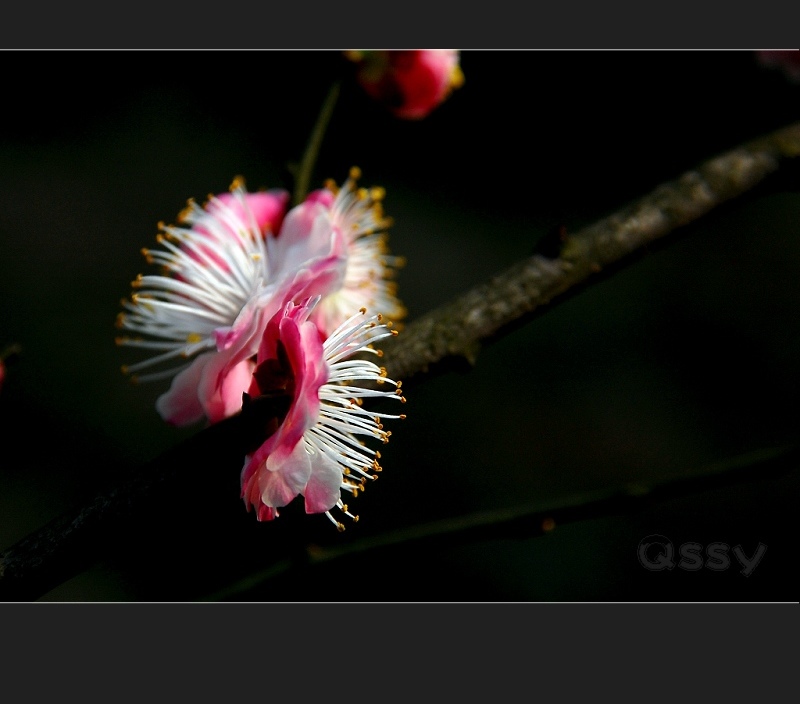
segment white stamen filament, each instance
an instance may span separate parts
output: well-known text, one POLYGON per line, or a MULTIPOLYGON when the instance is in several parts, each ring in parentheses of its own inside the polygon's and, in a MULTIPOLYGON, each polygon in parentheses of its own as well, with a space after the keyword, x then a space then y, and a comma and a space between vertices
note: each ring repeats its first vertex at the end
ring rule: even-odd
POLYGON ((406 310, 394 294, 395 284, 390 280, 405 260, 401 257, 387 256, 386 231, 391 222, 383 216, 380 202, 383 196, 383 189, 359 189, 356 184, 360 174, 356 168, 338 191, 334 186, 328 186, 336 193, 331 209, 331 221, 340 228, 348 241, 348 257, 343 285, 339 290, 324 298, 320 307, 328 322, 341 320, 350 311, 364 307, 378 311, 396 320, 401 320, 406 314, 406 310))
MULTIPOLYGON (((364 489, 364 481, 376 478, 375 472, 381 470, 378 460, 380 453, 370 448, 357 437, 361 436, 371 437, 386 443, 391 433, 384 430, 380 420, 405 418, 404 414, 393 414, 370 411, 361 407, 356 399, 380 397, 405 401, 400 392, 400 383, 386 377, 386 370, 370 361, 345 359, 353 354, 366 351, 375 352, 366 345, 394 334, 379 315, 366 316, 364 308, 348 319, 323 342, 323 354, 329 368, 328 382, 322 385, 319 392, 321 406, 317 423, 304 433, 303 439, 306 450, 311 455, 320 453, 344 468, 341 489, 355 494, 364 489), (387 383, 392 389, 386 391, 353 385, 357 381, 387 383), (354 480, 352 472, 361 478, 360 482, 354 480)), ((327 517, 342 531, 345 527, 326 510, 327 517)), ((341 500, 336 505, 341 511, 343 506, 341 500)), ((353 516, 344 509, 344 515, 353 516)))
MULTIPOLYGON (((245 215, 245 220, 230 206, 212 195, 204 209, 192 200, 181 216, 182 221, 194 228, 160 225, 165 234, 156 237, 161 248, 143 250, 149 262, 160 266, 172 275, 140 275, 134 283, 135 291, 130 300, 123 302, 124 313, 119 316, 118 327, 138 337, 120 336, 117 341, 119 345, 164 352, 126 367, 126 371, 132 373, 178 357, 188 358, 216 346, 215 331, 231 326, 247 302, 265 286, 269 278, 267 244, 247 203, 244 187, 239 182, 230 190, 245 215), (143 340, 138 335, 156 339, 143 340)), ((138 377, 138 381, 161 379, 175 374, 179 369, 166 369, 138 377)))

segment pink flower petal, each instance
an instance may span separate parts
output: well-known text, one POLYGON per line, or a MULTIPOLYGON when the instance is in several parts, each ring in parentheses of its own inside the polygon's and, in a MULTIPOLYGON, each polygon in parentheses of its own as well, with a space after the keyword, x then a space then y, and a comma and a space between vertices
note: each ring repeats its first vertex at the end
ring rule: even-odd
POLYGON ((269 460, 267 470, 259 473, 259 486, 263 503, 270 507, 281 507, 286 505, 298 495, 303 490, 311 475, 311 465, 310 458, 303 445, 299 443, 294 448, 292 452, 287 456, 273 469, 269 469, 269 460))
POLYGON ((207 352, 196 357, 188 368, 177 374, 173 379, 169 389, 156 400, 156 410, 167 423, 177 426, 185 426, 196 422, 202 419, 205 413, 197 392, 198 386, 206 367, 214 356, 214 352, 207 352))
MULTIPOLYGON (((289 192, 283 189, 270 189, 272 190, 249 193, 245 195, 247 205, 251 211, 259 228, 263 234, 270 233, 275 235, 279 232, 289 201, 290 196, 289 192)), ((224 204, 233 209, 240 220, 247 222, 245 212, 238 200, 230 192, 218 194, 217 198, 224 204)))
POLYGON ((320 513, 332 509, 340 499, 341 488, 343 476, 341 466, 323 454, 316 454, 313 458, 310 477, 303 492, 305 499, 305 507, 306 513, 320 513))

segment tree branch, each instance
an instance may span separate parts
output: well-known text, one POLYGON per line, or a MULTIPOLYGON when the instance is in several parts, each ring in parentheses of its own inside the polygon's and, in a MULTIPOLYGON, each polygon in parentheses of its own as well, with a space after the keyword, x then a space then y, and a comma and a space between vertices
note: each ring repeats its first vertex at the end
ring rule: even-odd
POLYGON ((116 542, 124 531, 136 531, 140 519, 152 520, 156 514, 176 510, 177 505, 192 495, 186 485, 227 486, 229 477, 236 477, 241 470, 245 453, 251 451, 263 441, 264 428, 272 417, 285 415, 289 405, 288 396, 263 396, 249 402, 239 414, 208 427, 149 462, 125 482, 99 493, 85 506, 66 512, 0 554, 0 601, 30 601, 38 598, 65 581, 88 568, 116 546, 116 542))
POLYGON ((503 335, 559 301, 566 293, 599 277, 610 264, 621 264, 648 245, 709 213, 720 205, 749 191, 778 169, 782 163, 800 156, 800 123, 794 123, 707 161, 673 181, 664 184, 621 210, 565 238, 559 256, 551 258, 536 254, 518 263, 446 304, 409 323, 401 335, 384 343, 385 365, 391 378, 403 380, 405 385, 414 377, 437 371, 443 364, 474 364, 481 345, 503 335))

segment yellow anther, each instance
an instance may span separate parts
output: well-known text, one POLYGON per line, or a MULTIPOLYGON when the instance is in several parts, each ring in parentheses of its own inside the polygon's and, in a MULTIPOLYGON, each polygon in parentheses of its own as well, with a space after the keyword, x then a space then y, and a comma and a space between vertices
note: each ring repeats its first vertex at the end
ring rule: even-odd
POLYGON ((380 201, 385 197, 386 193, 384 187, 373 187, 370 191, 371 198, 375 201, 380 201))
POLYGON ((345 529, 344 523, 338 522, 336 526, 338 532, 343 532, 345 529))
POLYGON ((192 344, 198 343, 199 342, 203 340, 202 336, 197 333, 190 333, 187 337, 186 339, 187 343, 192 344))
POLYGON ((465 80, 463 71, 459 65, 455 65, 452 70, 449 79, 449 89, 456 89, 460 87, 464 84, 465 80))
POLYGON ((390 334, 395 337, 399 334, 398 331, 399 330, 393 329, 389 331, 392 333, 390 334))
POLYGON ((360 313, 362 314, 366 314, 367 310, 365 307, 361 307, 359 310, 360 313))
POLYGON ((354 166, 350 168, 349 177, 355 181, 361 178, 362 174, 361 170, 358 166, 354 166))
POLYGON ((404 414, 400 414, 399 417, 399 419, 403 419, 402 420, 406 419, 406 415, 404 414))
POLYGON ((235 176, 229 188, 230 191, 232 192, 237 189, 245 189, 245 179, 241 176, 235 176))

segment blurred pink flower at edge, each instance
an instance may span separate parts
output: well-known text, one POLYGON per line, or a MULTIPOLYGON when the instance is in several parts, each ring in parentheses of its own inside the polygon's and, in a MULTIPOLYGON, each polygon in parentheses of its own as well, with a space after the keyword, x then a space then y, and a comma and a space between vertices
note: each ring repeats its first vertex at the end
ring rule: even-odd
POLYGON ((795 49, 791 50, 758 50, 756 53, 760 64, 765 67, 782 70, 786 77, 793 82, 800 83, 800 49, 795 49))
POLYGON ((3 385, 6 377, 7 363, 14 361, 20 352, 20 348, 18 344, 11 344, 1 351, 0 352, 0 391, 2 391, 3 385))
POLYGON ((446 49, 424 49, 420 50, 350 50, 345 52, 346 57, 357 64, 357 80, 367 94, 383 105, 397 117, 411 120, 424 118, 447 98, 452 91, 464 84, 464 77, 459 64, 460 55, 458 50, 446 49))

